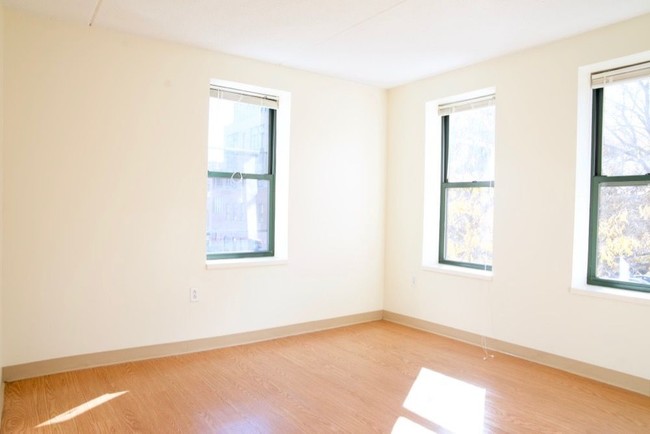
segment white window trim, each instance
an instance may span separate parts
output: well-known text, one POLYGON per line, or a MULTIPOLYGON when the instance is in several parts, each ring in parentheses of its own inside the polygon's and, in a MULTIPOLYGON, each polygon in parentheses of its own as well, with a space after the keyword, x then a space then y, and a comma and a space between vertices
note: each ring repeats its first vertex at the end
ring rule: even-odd
POLYGON ((274 257, 220 259, 206 260, 206 269, 217 269, 239 267, 282 265, 288 263, 288 229, 289 189, 290 138, 290 128, 291 96, 290 92, 250 85, 229 81, 213 79, 209 81, 211 86, 227 87, 277 97, 279 107, 276 114, 276 131, 275 156, 276 160, 275 191, 275 234, 274 257))
POLYGON ((650 60, 650 50, 632 55, 580 67, 578 71, 576 169, 575 192, 575 203, 573 237, 573 254, 570 293, 583 296, 590 296, 634 303, 650 304, 650 293, 591 285, 587 284, 590 194, 591 162, 592 85, 591 80, 592 73, 617 68, 650 60))
POLYGON ((438 258, 440 213, 441 163, 441 117, 439 113, 439 106, 459 101, 473 99, 495 94, 497 90, 493 87, 430 101, 425 104, 425 138, 424 163, 423 230, 422 263, 422 270, 484 280, 492 280, 494 273, 494 265, 492 271, 486 270, 480 270, 446 264, 439 264, 438 258))
POLYGON ((231 268, 267 266, 283 265, 288 264, 288 260, 275 257, 260 257, 256 258, 240 258, 224 259, 206 260, 206 269, 218 269, 231 268))

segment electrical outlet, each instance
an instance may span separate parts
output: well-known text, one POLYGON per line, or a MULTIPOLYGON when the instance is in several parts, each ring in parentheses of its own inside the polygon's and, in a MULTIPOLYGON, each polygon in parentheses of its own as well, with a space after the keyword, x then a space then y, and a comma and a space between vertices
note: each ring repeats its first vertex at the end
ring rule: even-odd
POLYGON ((199 292, 198 288, 190 288, 190 302, 198 302, 199 300, 199 292))

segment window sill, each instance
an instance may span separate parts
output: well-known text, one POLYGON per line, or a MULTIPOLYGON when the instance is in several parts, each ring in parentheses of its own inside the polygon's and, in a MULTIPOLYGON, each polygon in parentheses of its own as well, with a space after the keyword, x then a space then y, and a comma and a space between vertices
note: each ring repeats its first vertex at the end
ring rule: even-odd
POLYGON ((422 266, 423 270, 458 276, 461 277, 471 278, 483 280, 492 280, 493 276, 493 271, 481 270, 461 267, 449 265, 441 264, 435 264, 431 265, 427 264, 422 266))
POLYGON ((615 300, 626 302, 650 305, 650 293, 646 293, 638 291, 626 290, 585 284, 581 285, 575 285, 569 290, 573 294, 615 300))
POLYGON ((235 268, 246 267, 271 266, 285 265, 289 262, 286 258, 270 257, 262 257, 258 258, 240 258, 228 259, 206 260, 206 270, 217 269, 235 268))

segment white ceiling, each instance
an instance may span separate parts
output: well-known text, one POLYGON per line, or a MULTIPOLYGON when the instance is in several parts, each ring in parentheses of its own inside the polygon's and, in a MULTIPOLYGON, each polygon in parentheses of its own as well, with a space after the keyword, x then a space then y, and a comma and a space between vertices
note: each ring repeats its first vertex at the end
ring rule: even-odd
POLYGON ((650 0, 48 0, 2 0, 8 6, 90 24, 96 10, 93 26, 108 28, 180 42, 213 50, 367 83, 383 87, 390 87, 453 69, 517 50, 559 39, 650 12, 650 0))

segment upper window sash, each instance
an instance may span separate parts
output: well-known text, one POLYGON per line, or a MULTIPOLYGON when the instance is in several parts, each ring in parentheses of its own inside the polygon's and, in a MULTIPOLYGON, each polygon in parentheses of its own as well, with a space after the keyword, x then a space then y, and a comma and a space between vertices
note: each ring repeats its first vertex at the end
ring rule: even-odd
POLYGON ((441 184, 446 187, 464 188, 481 187, 494 187, 493 177, 488 177, 484 179, 474 179, 465 181, 449 181, 449 172, 450 132, 450 115, 446 115, 441 118, 442 126, 441 124, 442 140, 442 157, 441 184))
POLYGON ((494 94, 479 97, 440 105, 438 111, 441 121, 442 145, 442 159, 441 182, 445 184, 453 184, 460 185, 461 183, 494 182, 494 125, 490 125, 489 130, 481 129, 480 123, 468 125, 466 119, 464 126, 459 129, 453 119, 463 124, 462 118, 472 115, 464 112, 472 110, 479 110, 495 105, 496 98, 494 94), (491 148, 484 164, 467 165, 466 160, 469 156, 463 153, 464 146, 469 146, 479 153, 484 152, 486 148, 491 148), (468 137, 469 132, 473 127, 475 135, 468 137), (489 136, 485 135, 488 130, 489 136))
MULTIPOLYGON (((259 126, 258 137, 250 138, 251 132, 247 132, 252 149, 241 149, 241 151, 255 152, 255 147, 258 143, 262 148, 257 149, 258 153, 256 167, 251 167, 239 165, 226 164, 227 167, 219 167, 218 159, 211 156, 225 151, 227 147, 226 141, 229 139, 220 133, 214 132, 219 135, 212 139, 210 130, 209 135, 208 177, 229 177, 245 179, 267 179, 275 174, 275 135, 276 113, 278 105, 277 97, 249 92, 241 92, 231 89, 220 87, 210 87, 210 99, 222 100, 247 106, 260 107, 256 110, 266 110, 268 117, 265 122, 260 122, 259 126), (213 140, 222 140, 221 145, 213 146, 213 140)), ((241 145, 247 146, 243 139, 241 145)))

